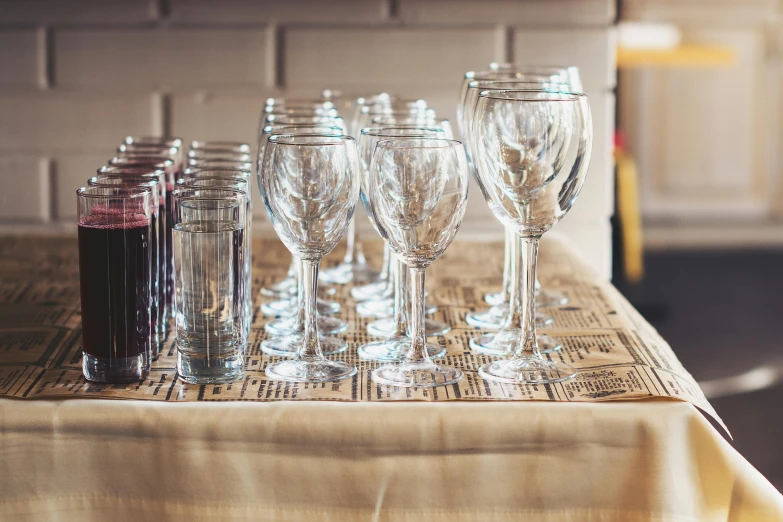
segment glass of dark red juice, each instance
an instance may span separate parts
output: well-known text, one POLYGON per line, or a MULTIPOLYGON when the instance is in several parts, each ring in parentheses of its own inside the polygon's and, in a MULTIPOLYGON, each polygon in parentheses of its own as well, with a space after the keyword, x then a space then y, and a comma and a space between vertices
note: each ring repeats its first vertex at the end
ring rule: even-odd
POLYGON ((165 174, 159 170, 142 170, 138 171, 129 169, 129 173, 123 170, 109 174, 103 173, 100 169, 98 175, 88 180, 89 187, 144 186, 152 188, 152 211, 150 231, 150 242, 152 266, 151 312, 152 360, 156 359, 160 352, 161 347, 166 338, 168 315, 165 303, 166 295, 165 228, 166 224, 165 209, 165 174))
POLYGON ((151 328, 152 276, 151 236, 153 193, 151 187, 83 187, 77 191, 79 260, 82 321, 83 372, 86 379, 96 382, 115 383, 139 381, 149 372, 152 344, 151 328))

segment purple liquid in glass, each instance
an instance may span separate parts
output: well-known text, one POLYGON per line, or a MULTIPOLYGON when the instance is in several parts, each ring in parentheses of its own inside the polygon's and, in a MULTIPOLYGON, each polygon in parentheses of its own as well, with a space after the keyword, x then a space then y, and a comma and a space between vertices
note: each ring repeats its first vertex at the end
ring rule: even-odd
POLYGON ((145 353, 149 359, 151 347, 151 296, 150 257, 151 253, 150 220, 142 214, 108 212, 82 217, 78 225, 79 258, 81 293, 83 349, 86 354, 104 360, 133 358, 145 353))

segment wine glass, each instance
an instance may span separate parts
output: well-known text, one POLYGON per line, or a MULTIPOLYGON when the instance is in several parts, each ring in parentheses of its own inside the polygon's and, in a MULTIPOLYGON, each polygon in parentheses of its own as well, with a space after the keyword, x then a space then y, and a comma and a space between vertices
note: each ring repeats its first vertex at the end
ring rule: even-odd
POLYGON ((511 293, 515 302, 508 322, 493 340, 498 343, 506 342, 514 348, 513 357, 485 364, 478 371, 486 379, 504 382, 537 383, 559 382, 576 376, 574 368, 562 361, 545 358, 539 351, 535 321, 535 274, 539 238, 569 211, 582 186, 589 162, 592 142, 592 123, 588 101, 584 94, 527 90, 490 90, 481 93, 474 115, 476 178, 493 214, 506 226, 512 228, 520 241, 516 254, 522 291, 511 293))
MULTIPOLYGON (((513 277, 515 267, 511 261, 516 258, 515 251, 517 244, 516 235, 506 230, 503 283, 501 291, 484 297, 493 307, 487 311, 476 311, 466 314, 466 321, 469 325, 485 329, 500 329, 505 323, 510 312, 510 297, 513 290, 512 285, 519 285, 519 278, 513 277)), ((561 83, 530 81, 515 79, 504 79, 502 80, 479 80, 470 82, 465 97, 462 128, 466 129, 464 138, 470 164, 475 153, 471 147, 475 133, 471 126, 471 121, 479 93, 483 90, 504 89, 569 91, 568 86, 561 83)), ((560 343, 548 336, 540 336, 539 348, 544 354, 561 348, 560 343)), ((497 342, 486 346, 474 339, 471 346, 476 350, 498 355, 506 354, 506 351, 500 351, 497 342)), ((552 318, 539 312, 536 318, 538 327, 552 324, 552 318)))
MULTIPOLYGON (((303 331, 295 336, 297 341, 289 341, 285 348, 290 348, 293 342, 297 345, 296 357, 267 367, 266 372, 269 378, 300 382, 319 382, 339 380, 353 376, 357 371, 354 366, 324 359, 322 344, 330 344, 338 350, 344 349, 344 341, 319 336, 316 305, 319 266, 321 259, 335 247, 344 233, 354 211, 359 191, 359 168, 355 142, 350 136, 310 136, 276 135, 269 137, 258 178, 259 188, 274 229, 289 251, 300 260, 303 301, 303 331)), ((282 348, 273 344, 271 339, 262 343, 262 348, 273 351, 282 348)))
POLYGON ((425 270, 434 261, 439 258, 450 244, 459 228, 466 209, 468 190, 468 168, 464 148, 459 141, 431 138, 381 140, 375 147, 369 171, 369 189, 366 193, 368 211, 373 215, 381 235, 388 243, 393 253, 401 258, 409 268, 411 277, 412 310, 410 346, 401 364, 381 366, 372 372, 372 378, 376 383, 406 387, 430 387, 457 383, 464 375, 459 369, 433 363, 427 352, 424 319, 425 270))
MULTIPOLYGON (((268 287, 262 288, 260 292, 263 296, 280 298, 280 300, 262 304, 262 312, 270 316, 290 315, 302 307, 297 302, 297 284, 298 262, 293 256, 286 278, 268 287)), ((321 135, 343 135, 341 127, 325 125, 318 123, 307 123, 295 125, 282 125, 276 124, 268 125, 262 130, 261 137, 259 141, 256 165, 259 173, 267 141, 269 136, 276 134, 321 135)), ((318 308, 321 313, 338 313, 339 307, 333 306, 337 303, 330 304, 319 300, 318 308)), ((336 293, 336 289, 322 285, 319 289, 319 295, 332 295, 336 293)))
MULTIPOLYGON (((397 302, 406 303, 408 297, 396 295, 405 291, 396 277, 406 269, 400 259, 389 256, 393 266, 392 276, 389 282, 393 293, 392 297, 364 301, 357 304, 357 314, 365 317, 372 316, 381 318, 367 325, 367 331, 371 336, 396 338, 404 334, 405 311, 395 306, 397 302)), ((441 129, 421 127, 369 127, 362 130, 359 139, 359 157, 363 168, 362 173, 362 202, 366 200, 369 189, 369 170, 373 152, 378 143, 383 140, 410 138, 443 138, 445 133, 441 129)), ((450 330, 450 326, 443 322, 426 319, 424 325, 425 331, 428 336, 444 335, 450 330)), ((425 305, 425 313, 430 314, 436 312, 436 307, 429 305, 425 305)), ((371 216, 370 221, 376 231, 380 233, 376 221, 371 216)), ((390 247, 386 243, 385 250, 390 247)))

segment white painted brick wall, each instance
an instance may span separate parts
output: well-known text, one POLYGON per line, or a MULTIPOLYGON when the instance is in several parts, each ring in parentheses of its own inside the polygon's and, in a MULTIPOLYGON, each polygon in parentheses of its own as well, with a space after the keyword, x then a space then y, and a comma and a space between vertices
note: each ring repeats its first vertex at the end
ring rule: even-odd
MULTIPOLYGON (((593 107, 595 141, 589 177, 574 210, 557 228, 572 236, 598 271, 608 277, 611 253, 609 218, 613 207, 612 138, 614 118, 614 0, 285 0, 68 0, 1 0, 0 13, 0 225, 74 220, 76 191, 110 155, 125 134, 174 134, 187 139, 238 139, 254 142, 260 105, 267 96, 310 96, 327 87, 358 95, 386 89, 405 97, 424 97, 438 113, 453 120, 460 79, 466 70, 484 68, 489 61, 578 64, 593 107)), ((472 190, 462 236, 502 238, 502 230, 476 189, 472 190)), ((257 204, 255 217, 264 222, 263 205, 257 204)))

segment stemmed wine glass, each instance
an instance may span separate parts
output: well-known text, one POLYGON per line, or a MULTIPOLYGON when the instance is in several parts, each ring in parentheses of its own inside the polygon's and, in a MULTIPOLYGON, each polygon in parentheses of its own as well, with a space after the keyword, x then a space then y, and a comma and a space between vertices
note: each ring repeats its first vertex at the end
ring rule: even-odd
POLYGON ((441 256, 452 241, 460 225, 466 209, 468 189, 468 166, 462 143, 451 140, 427 138, 381 140, 375 147, 369 171, 369 189, 366 194, 368 211, 373 215, 379 231, 395 255, 399 256, 410 269, 412 298, 411 331, 410 346, 402 363, 382 366, 372 372, 372 378, 376 383, 407 387, 431 387, 455 383, 464 376, 457 368, 434 364, 428 355, 424 325, 425 270, 434 261, 441 256))
MULTIPOLYGON (((380 281, 382 273, 372 268, 367 264, 355 219, 350 223, 346 238, 346 252, 342 262, 335 267, 323 270, 321 274, 322 281, 337 284, 357 283, 362 284, 372 284, 380 281)), ((398 108, 406 108, 408 113, 417 114, 426 108, 426 102, 422 100, 401 100, 390 97, 383 97, 376 100, 375 105, 367 105, 360 108, 357 123, 362 128, 365 121, 377 112, 383 113, 398 108)))
POLYGON ((266 373, 269 378, 299 382, 317 382, 334 381, 352 377, 357 371, 356 367, 337 361, 327 360, 323 354, 316 321, 316 301, 319 265, 322 258, 334 248, 344 233, 355 209, 359 191, 358 158, 353 138, 349 136, 301 136, 280 135, 270 137, 265 150, 264 165, 258 176, 259 187, 270 219, 277 234, 289 250, 300 259, 304 286, 305 327, 297 357, 267 366, 266 373))
POLYGON ((535 273, 539 238, 570 210, 582 186, 589 162, 592 142, 592 124, 588 100, 584 94, 526 90, 490 90, 481 92, 474 116, 473 127, 476 133, 474 146, 477 182, 494 215, 506 226, 514 230, 519 240, 517 259, 522 290, 511 294, 517 306, 513 306, 510 320, 495 337, 496 342, 504 341, 514 347, 513 357, 485 364, 478 371, 486 379, 504 382, 541 383, 564 381, 576 375, 574 368, 562 361, 545 358, 539 350, 535 322, 535 273))
MULTIPOLYGON (((338 126, 319 123, 303 123, 295 125, 287 125, 275 124, 267 125, 259 132, 259 136, 256 166, 259 172, 263 154, 268 137, 273 134, 287 134, 304 133, 323 134, 342 135, 345 131, 338 126)), ((297 298, 297 272, 298 262, 293 256, 285 279, 266 287, 262 287, 260 291, 262 296, 283 298, 297 298)), ((319 295, 323 295, 327 287, 321 286, 319 290, 319 295)), ((333 295, 337 291, 331 288, 328 294, 333 295)), ((270 309, 274 308, 270 304, 270 309)))
MULTIPOLYGON (((293 253, 295 275, 294 280, 295 294, 289 299, 283 299, 262 305, 261 309, 265 314, 278 316, 279 318, 266 323, 263 328, 273 336, 261 342, 261 350, 265 353, 272 355, 291 356, 297 353, 305 333, 306 324, 305 287, 306 282, 302 278, 302 261, 293 253), (274 308, 274 303, 278 303, 278 307, 274 308)), ((348 346, 346 341, 327 335, 340 333, 348 329, 348 323, 336 317, 329 317, 323 314, 339 312, 340 304, 316 298, 316 322, 320 337, 322 353, 329 355, 345 351, 348 346)), ((266 169, 273 166, 268 161, 267 148, 278 138, 283 137, 287 139, 328 136, 340 137, 330 130, 322 134, 314 132, 299 134, 276 134, 276 130, 271 129, 264 138, 259 152, 264 155, 258 164, 258 172, 259 188, 263 191, 261 180, 266 169)))
MULTIPOLYGON (((389 257, 392 267, 390 282, 392 297, 364 301, 357 304, 356 310, 359 315, 380 317, 380 319, 367 325, 367 331, 371 336, 396 338, 405 334, 405 309, 397 306, 398 304, 407 305, 405 287, 400 280, 400 274, 407 269, 402 261, 390 254, 389 257)), ((370 127, 362 129, 359 141, 359 156, 363 167, 362 188, 363 202, 369 189, 369 170, 373 152, 377 144, 383 140, 409 138, 444 138, 442 129, 432 128, 398 127, 390 126, 388 127, 370 127)), ((425 318, 424 327, 427 336, 443 335, 451 329, 446 323, 425 318)), ((425 304, 425 313, 430 314, 436 312, 436 307, 425 304)), ((378 226, 372 216, 369 221, 379 233, 378 226)), ((390 248, 387 242, 385 249, 390 248)))

